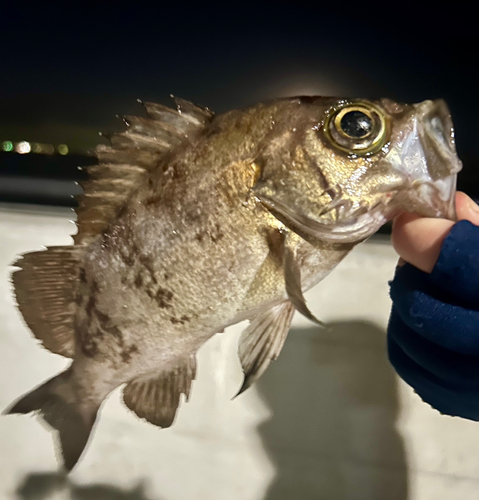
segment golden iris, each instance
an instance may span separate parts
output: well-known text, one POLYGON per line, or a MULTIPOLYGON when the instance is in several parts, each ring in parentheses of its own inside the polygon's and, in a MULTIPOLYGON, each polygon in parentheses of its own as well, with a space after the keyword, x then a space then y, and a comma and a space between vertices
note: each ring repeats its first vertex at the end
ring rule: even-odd
POLYGON ((325 122, 324 129, 325 134, 335 147, 352 154, 361 156, 374 154, 380 150, 386 142, 388 133, 388 120, 383 110, 369 102, 360 101, 358 102, 351 102, 342 104, 339 108, 335 107, 329 114, 325 122))

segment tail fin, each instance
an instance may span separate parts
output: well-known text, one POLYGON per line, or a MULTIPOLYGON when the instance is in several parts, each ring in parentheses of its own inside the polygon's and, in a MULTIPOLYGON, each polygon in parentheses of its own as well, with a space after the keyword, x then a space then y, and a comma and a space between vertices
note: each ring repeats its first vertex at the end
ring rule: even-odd
POLYGON ((84 450, 96 419, 99 405, 94 408, 87 408, 76 401, 69 381, 70 377, 69 369, 28 393, 15 402, 5 413, 10 414, 27 414, 31 412, 38 411, 46 422, 58 432, 59 439, 65 468, 69 471, 74 467, 84 450))

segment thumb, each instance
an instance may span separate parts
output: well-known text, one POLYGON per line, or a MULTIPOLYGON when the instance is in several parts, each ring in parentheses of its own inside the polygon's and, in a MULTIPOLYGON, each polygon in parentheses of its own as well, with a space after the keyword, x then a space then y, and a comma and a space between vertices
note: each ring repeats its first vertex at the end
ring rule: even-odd
POLYGON ((467 220, 478 226, 479 226, 479 206, 470 198, 464 193, 458 192, 456 195, 456 208, 458 220, 467 220))
MULTIPOLYGON (((422 218, 414 214, 409 213, 405 213, 397 217, 393 223, 392 238, 391 238, 393 246, 397 252, 405 261, 426 272, 431 272, 438 259, 441 250, 442 244, 454 224, 451 220, 440 219, 422 218)), ((456 207, 458 220, 468 220, 474 224, 479 225, 479 206, 474 203, 473 200, 463 193, 457 193, 456 198, 456 207)))

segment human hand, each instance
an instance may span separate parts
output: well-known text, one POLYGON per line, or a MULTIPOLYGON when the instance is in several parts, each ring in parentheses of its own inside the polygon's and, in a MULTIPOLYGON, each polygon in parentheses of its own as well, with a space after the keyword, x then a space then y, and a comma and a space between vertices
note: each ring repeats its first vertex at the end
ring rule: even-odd
MULTIPOLYGON (((404 213, 394 220, 391 241, 396 251, 404 261, 410 263, 421 270, 430 273, 438 259, 443 241, 455 223, 451 221, 443 219, 424 218, 412 213, 404 213)), ((464 193, 458 192, 456 196, 456 208, 458 220, 468 220, 479 227, 479 206, 464 193)))
POLYGON ((464 193, 457 193, 456 208, 459 222, 437 219, 421 218, 412 214, 404 214, 398 217, 393 227, 392 242, 399 255, 410 264, 399 266, 390 285, 392 309, 388 327, 388 352, 390 361, 397 372, 419 395, 424 401, 443 413, 479 421, 479 208, 464 193))

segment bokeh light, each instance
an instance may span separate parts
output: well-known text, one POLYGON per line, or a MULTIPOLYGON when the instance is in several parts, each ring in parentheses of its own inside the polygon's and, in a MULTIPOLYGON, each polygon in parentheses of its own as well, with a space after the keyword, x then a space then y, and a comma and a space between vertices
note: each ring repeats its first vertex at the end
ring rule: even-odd
POLYGON ((13 143, 10 141, 3 141, 2 146, 2 150, 6 152, 9 152, 13 151, 13 143))
POLYGON ((31 152, 38 154, 42 152, 42 145, 38 143, 31 143, 31 152))
POLYGON ((20 154, 25 154, 30 153, 31 149, 30 143, 26 141, 22 141, 18 143, 17 143, 15 147, 15 151, 20 154))
POLYGON ((63 144, 59 144, 57 149, 58 149, 59 154, 63 155, 67 155, 69 153, 69 149, 67 145, 63 144))

